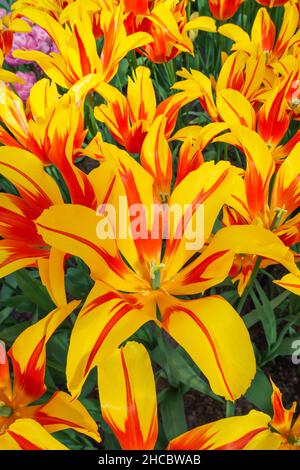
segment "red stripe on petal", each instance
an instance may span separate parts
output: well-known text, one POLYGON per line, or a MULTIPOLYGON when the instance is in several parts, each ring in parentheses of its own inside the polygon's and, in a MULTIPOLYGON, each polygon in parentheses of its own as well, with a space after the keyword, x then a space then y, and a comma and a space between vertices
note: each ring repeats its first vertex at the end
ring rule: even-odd
POLYGON ((166 310, 165 317, 166 318, 165 323, 167 324, 170 315, 175 312, 182 312, 187 314, 199 327, 202 331, 206 337, 211 347, 214 356, 216 361, 217 367, 221 375, 222 379, 230 397, 232 398, 232 401, 234 401, 234 397, 231 391, 223 370, 220 359, 212 338, 208 330, 201 320, 190 310, 187 308, 179 305, 175 307, 171 307, 166 310))

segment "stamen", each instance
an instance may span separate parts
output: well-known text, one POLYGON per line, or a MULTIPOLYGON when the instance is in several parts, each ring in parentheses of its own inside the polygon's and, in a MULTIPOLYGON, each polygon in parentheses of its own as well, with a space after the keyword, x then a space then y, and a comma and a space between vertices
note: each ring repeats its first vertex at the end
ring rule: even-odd
POLYGON ((287 212, 287 210, 280 208, 276 208, 275 211, 275 215, 271 225, 271 230, 276 230, 280 225, 282 221, 282 219, 287 212))
POLYGON ((163 204, 167 204, 168 202, 168 194, 163 192, 161 192, 160 195, 161 203, 163 204))
POLYGON ((155 290, 160 288, 161 272, 161 271, 165 266, 164 262, 157 265, 156 265, 155 261, 152 261, 151 263, 150 274, 152 288, 155 290))
POLYGON ((13 413, 13 409, 7 406, 6 405, 4 402, 0 401, 0 417, 4 417, 6 418, 10 417, 13 413))

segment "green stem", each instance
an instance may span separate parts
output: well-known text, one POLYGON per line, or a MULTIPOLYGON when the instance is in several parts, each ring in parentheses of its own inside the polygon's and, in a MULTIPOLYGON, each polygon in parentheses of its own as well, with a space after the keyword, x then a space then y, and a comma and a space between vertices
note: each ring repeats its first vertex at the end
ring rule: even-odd
POLYGON ((225 144, 224 153, 224 160, 227 161, 228 161, 229 153, 229 151, 228 144, 225 144))
POLYGON ((172 60, 166 63, 166 69, 170 85, 172 86, 176 81, 176 75, 174 65, 174 60, 172 60))
POLYGON ((87 100, 89 112, 89 119, 91 127, 90 131, 93 136, 93 137, 98 133, 99 129, 95 118, 94 111, 93 100, 92 95, 89 95, 87 100))
POLYGON ((243 294, 237 307, 237 312, 241 313, 252 287, 255 280, 259 271, 260 266, 262 261, 262 257, 259 256, 256 261, 255 265, 253 269, 251 277, 247 286, 243 294))
POLYGON ((136 52, 137 51, 133 50, 128 53, 128 61, 131 69, 132 75, 135 75, 135 71, 138 65, 137 64, 137 59, 136 52))
POLYGON ((235 414, 235 402, 231 401, 226 401, 226 415, 227 419, 229 417, 233 417, 235 414))

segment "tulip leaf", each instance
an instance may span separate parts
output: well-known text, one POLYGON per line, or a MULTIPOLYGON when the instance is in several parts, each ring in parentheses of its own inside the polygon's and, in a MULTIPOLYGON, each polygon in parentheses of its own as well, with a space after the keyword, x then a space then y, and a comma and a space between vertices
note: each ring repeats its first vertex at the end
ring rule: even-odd
POLYGON ((15 273, 15 278, 19 287, 26 298, 39 307, 40 310, 44 312, 49 312, 55 308, 55 306, 50 297, 45 287, 41 283, 40 281, 34 278, 32 272, 26 269, 23 269, 15 273))
POLYGON ((272 387, 271 383, 262 370, 258 369, 256 373, 255 377, 250 387, 245 395, 246 399, 256 407, 260 410, 271 415, 272 413, 272 402, 271 404, 272 387))
POLYGON ((168 440, 170 440, 183 433, 187 431, 187 426, 184 407, 184 402, 181 390, 170 388, 165 392, 164 397, 160 405, 160 411, 165 434, 168 440))
POLYGON ((250 293, 251 297, 256 309, 257 314, 259 317, 262 324, 269 349, 270 349, 277 339, 277 325, 276 318, 273 307, 261 286, 257 280, 254 284, 258 294, 258 297, 254 291, 254 290, 250 293))

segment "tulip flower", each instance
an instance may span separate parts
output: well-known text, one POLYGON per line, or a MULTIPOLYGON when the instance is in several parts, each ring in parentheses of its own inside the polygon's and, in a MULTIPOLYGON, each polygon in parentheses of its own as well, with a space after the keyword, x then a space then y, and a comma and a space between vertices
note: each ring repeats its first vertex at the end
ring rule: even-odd
POLYGON ((124 17, 122 5, 112 11, 108 9, 102 11, 101 18, 104 42, 100 57, 98 54, 96 41, 92 31, 92 20, 88 12, 81 10, 72 18, 72 22, 63 26, 49 15, 33 8, 23 8, 21 14, 47 31, 52 38, 59 52, 53 52, 48 55, 39 51, 14 51, 13 56, 17 58, 36 62, 51 79, 64 88, 69 88, 82 78, 90 74, 97 74, 100 81, 110 82, 116 74, 120 62, 130 50, 143 46, 152 40, 150 35, 142 32, 138 32, 130 35, 127 34, 124 25, 124 17), (71 49, 74 53, 70 54, 71 49))
MULTIPOLYGON (((296 132, 293 137, 286 141, 286 136, 289 130, 291 121, 292 114, 288 102, 288 95, 291 84, 293 80, 293 72, 275 88, 264 93, 263 103, 259 108, 259 104, 256 105, 256 111, 246 98, 237 91, 228 89, 220 92, 217 97, 217 108, 221 119, 232 129, 237 125, 242 125, 256 131, 266 144, 271 152, 275 163, 279 166, 292 151, 300 139, 300 131, 296 132), (285 144, 280 143, 285 139, 285 144)), ((223 137, 225 141, 236 145, 237 143, 233 133, 223 137)))
POLYGON ((250 103, 255 103, 257 99, 257 95, 261 88, 266 72, 265 59, 262 55, 258 60, 241 51, 237 51, 229 56, 224 63, 215 86, 211 79, 198 70, 190 70, 183 69, 176 74, 186 80, 176 82, 173 88, 187 93, 196 95, 201 105, 210 117, 212 121, 223 121, 216 104, 214 95, 218 96, 221 91, 225 89, 232 89, 238 91, 250 101, 250 103))
POLYGON ((222 21, 225 20, 232 18, 238 10, 241 5, 244 1, 245 0, 208 0, 209 7, 213 16, 217 19, 222 21))
MULTIPOLYGON (((296 132, 293 137, 286 141, 286 136, 289 130, 291 121, 297 111, 297 105, 293 108, 292 101, 296 94, 295 89, 298 70, 292 70, 293 61, 290 56, 286 56, 280 67, 283 75, 271 88, 261 86, 266 69, 262 55, 259 64, 253 56, 247 60, 246 74, 242 69, 243 60, 239 63, 241 52, 230 55, 222 69, 216 87, 216 100, 214 96, 211 81, 201 72, 193 70, 189 72, 185 69, 177 74, 187 79, 175 84, 174 88, 182 90, 182 93, 197 95, 200 103, 212 120, 216 122, 223 122, 231 128, 237 125, 242 125, 257 131, 266 143, 271 151, 275 161, 279 166, 300 140, 300 131, 296 132), (284 137, 286 142, 282 144, 284 137)), ((180 140, 185 141, 190 138, 195 141, 201 129, 199 126, 190 126, 179 131, 180 140)), ((229 136, 223 136, 223 140, 235 145, 236 141, 233 135, 229 136)))
MULTIPOLYGON (((273 158, 267 146, 255 132, 243 127, 235 131, 242 149, 247 159, 247 168, 244 178, 239 177, 240 181, 237 185, 225 209, 224 225, 260 224, 277 236, 287 247, 291 247, 300 241, 299 234, 299 214, 295 213, 299 205, 300 189, 298 174, 300 170, 298 154, 300 147, 299 142, 276 173, 273 158)), ((235 263, 231 273, 235 280, 239 280, 239 292, 242 293, 251 275, 256 261, 256 257, 242 259, 238 257, 235 263)), ((299 275, 295 272, 291 274, 299 275)))
POLYGON ((78 305, 78 301, 74 301, 62 308, 58 308, 20 334, 13 344, 8 354, 12 362, 14 377, 14 385, 12 390, 8 358, 6 354, 4 344, 0 341, 0 450, 66 450, 65 446, 50 435, 57 431, 71 428, 92 438, 99 442, 100 438, 96 423, 79 401, 74 401, 67 393, 60 391, 56 392, 48 401, 37 405, 31 404, 44 395, 46 388, 44 381, 46 362, 46 345, 57 328, 78 305))
POLYGON ((59 19, 62 13, 66 7, 74 2, 74 0, 16 0, 12 5, 12 10, 17 13, 21 14, 23 7, 29 7, 37 9, 48 13, 55 18, 59 19))
POLYGON ((140 153, 143 142, 155 118, 160 115, 164 115, 167 119, 166 136, 169 137, 175 126, 178 113, 181 108, 194 98, 192 93, 188 95, 179 93, 168 98, 162 102, 157 107, 155 92, 150 76, 150 70, 145 67, 138 67, 135 71, 135 75, 133 79, 128 79, 127 99, 114 87, 108 84, 102 84, 95 90, 107 101, 106 105, 103 104, 95 108, 95 115, 96 119, 106 124, 115 140, 121 145, 125 147, 128 152, 135 153, 140 153))
POLYGON ((91 206, 95 203, 95 196, 87 177, 74 163, 74 157, 81 147, 86 135, 83 112, 84 100, 87 93, 98 81, 97 77, 86 76, 72 88, 61 98, 54 83, 50 84, 49 80, 43 79, 37 82, 31 89, 28 104, 30 112, 26 112, 21 99, 11 90, 3 84, 0 84, 1 95, 0 100, 0 117, 6 128, 0 125, 0 141, 5 145, 28 150, 38 157, 43 164, 47 166, 54 164, 60 171, 67 185, 72 201, 82 203, 91 206))
POLYGON ((272 397, 273 409, 273 417, 258 411, 251 411, 247 416, 239 416, 227 418, 198 427, 172 440, 168 446, 168 450, 299 450, 300 442, 300 416, 294 422, 294 417, 296 409, 296 401, 290 409, 283 407, 282 395, 279 389, 273 383, 273 393, 272 397))
POLYGON ((19 32, 23 33, 31 31, 31 29, 27 22, 21 19, 16 17, 15 13, 7 14, 4 9, 0 9, 0 51, 2 51, 4 57, 9 53, 12 47, 13 40, 13 36, 14 32, 19 32))
POLYGON ((189 30, 201 30, 209 32, 216 32, 215 22, 212 18, 206 17, 197 17, 188 22, 186 10, 188 0, 155 1, 143 0, 138 2, 127 0, 125 3, 125 11, 128 15, 125 22, 125 26, 129 34, 139 31, 144 31, 152 36, 152 41, 146 45, 137 49, 151 61, 157 63, 162 63, 170 61, 182 52, 193 53, 193 44, 188 35, 189 30))
POLYGON ((296 5, 289 2, 284 7, 284 15, 281 27, 277 34, 276 27, 269 14, 265 8, 261 8, 257 14, 251 30, 251 38, 240 26, 229 24, 223 25, 219 28, 218 32, 234 41, 233 50, 242 50, 258 58, 263 54, 267 57, 267 64, 272 65, 281 58, 293 47, 299 43, 300 38, 297 32, 299 19, 299 12, 296 5))
MULTIPOLYGON (((5 276, 21 268, 32 266, 38 267, 43 282, 46 286, 55 304, 60 306, 66 304, 66 296, 64 286, 64 271, 65 253, 52 249, 37 232, 35 221, 42 213, 44 209, 56 204, 64 204, 60 189, 54 179, 44 171, 42 162, 34 155, 24 150, 3 145, 0 149, 0 172, 5 177, 15 186, 18 191, 19 195, 0 193, 1 204, 0 211, 0 233, 2 238, 0 242, 1 249, 0 260, 0 277, 5 276)), ((93 207, 108 200, 114 175, 109 168, 104 166, 97 174, 102 182, 101 188, 93 193, 93 207)), ((87 183, 92 188, 92 171, 89 176, 85 174, 87 183)), ((90 201, 87 193, 86 202, 88 206, 90 201)))
MULTIPOLYGON (((255 369, 253 353, 244 324, 231 306, 221 297, 205 297, 195 300, 182 300, 176 296, 199 294, 226 278, 232 265, 235 253, 250 253, 273 258, 284 265, 291 272, 298 272, 288 248, 271 232, 261 227, 229 227, 218 232, 198 258, 199 246, 189 247, 188 224, 176 223, 171 225, 165 249, 162 256, 163 234, 151 238, 153 219, 149 219, 139 236, 114 237, 117 227, 114 223, 108 237, 98 236, 99 215, 90 209, 79 205, 61 205, 45 210, 36 222, 39 233, 49 245, 63 252, 80 257, 90 268, 95 284, 78 317, 72 332, 67 366, 68 386, 74 397, 78 395, 89 372, 97 363, 101 362, 144 324, 153 321, 163 328, 184 348, 207 377, 214 392, 232 401, 242 394, 250 384, 255 369), (226 359, 230 343, 230 357, 238 358, 238 362, 226 359), (83 344, 82 337, 83 331, 87 332, 83 344), (161 314, 157 318, 157 305, 161 314)), ((166 141, 163 125, 155 122, 141 159, 143 167, 125 152, 112 145, 100 142, 98 152, 102 162, 115 168, 115 182, 116 194, 125 196, 128 204, 121 208, 129 220, 130 232, 135 233, 135 218, 130 215, 129 207, 140 204, 149 211, 156 203, 191 207, 190 217, 184 212, 191 225, 199 210, 198 204, 203 204, 205 221, 203 242, 208 242, 218 213, 231 193, 236 180, 236 173, 227 162, 205 163, 185 177, 172 193, 170 185, 172 178, 171 154, 166 141)), ((99 181, 96 169, 93 173, 95 185, 99 181)))

